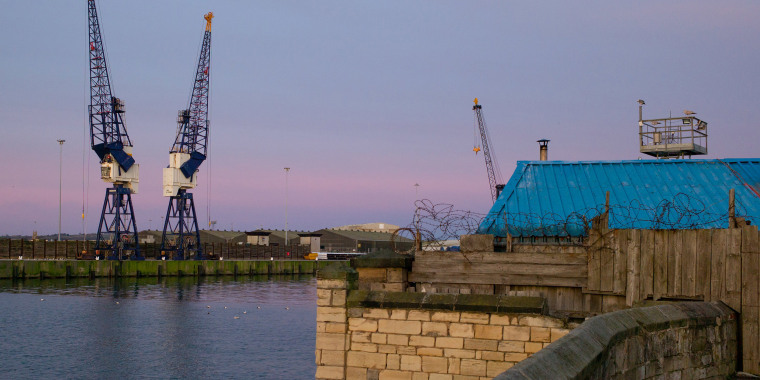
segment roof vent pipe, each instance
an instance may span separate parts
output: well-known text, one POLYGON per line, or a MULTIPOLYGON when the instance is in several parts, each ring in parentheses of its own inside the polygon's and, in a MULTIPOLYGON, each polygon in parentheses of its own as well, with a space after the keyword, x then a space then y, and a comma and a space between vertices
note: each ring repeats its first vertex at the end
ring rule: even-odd
POLYGON ((539 143, 540 147, 540 161, 547 161, 548 159, 548 144, 550 140, 546 139, 542 139, 537 141, 539 143))

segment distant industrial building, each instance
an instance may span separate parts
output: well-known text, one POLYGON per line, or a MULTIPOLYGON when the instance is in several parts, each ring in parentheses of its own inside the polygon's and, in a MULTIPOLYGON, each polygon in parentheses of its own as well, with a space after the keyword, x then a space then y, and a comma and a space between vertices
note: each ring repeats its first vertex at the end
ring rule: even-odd
MULTIPOLYGON (((375 232, 348 230, 328 229, 323 229, 314 232, 321 235, 320 244, 320 250, 331 252, 356 252, 369 253, 381 250, 394 250, 394 244, 393 234, 384 232, 375 232)), ((407 250, 412 248, 414 241, 400 236, 395 236, 395 245, 396 249, 407 250)))

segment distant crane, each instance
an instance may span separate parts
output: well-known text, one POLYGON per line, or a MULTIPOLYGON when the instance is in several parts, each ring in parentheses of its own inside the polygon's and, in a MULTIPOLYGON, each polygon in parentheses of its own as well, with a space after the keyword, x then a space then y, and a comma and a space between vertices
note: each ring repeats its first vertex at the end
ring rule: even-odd
POLYGON ((88 0, 90 85, 91 98, 89 112, 91 146, 101 161, 101 180, 113 184, 106 192, 95 244, 95 258, 106 258, 110 260, 119 260, 127 258, 138 260, 144 259, 139 250, 137 230, 131 198, 131 194, 137 194, 139 178, 139 167, 132 156, 132 145, 124 121, 124 101, 113 96, 109 79, 106 60, 95 1, 88 0))
POLYGON ((205 259, 201 243, 192 193, 186 191, 197 186, 197 170, 207 157, 208 119, 208 108, 211 43, 211 21, 214 14, 210 12, 204 16, 206 24, 189 107, 179 111, 177 120, 178 126, 175 141, 170 152, 170 162, 168 167, 163 169, 163 195, 170 198, 163 228, 161 252, 162 260, 167 258, 177 260, 193 259, 200 260, 205 259))
MULTIPOLYGON (((492 197, 492 201, 495 202, 504 186, 498 165, 492 158, 490 146, 490 139, 485 121, 482 115, 482 106, 478 104, 478 99, 475 98, 473 108, 475 115, 479 132, 481 138, 483 155, 485 160, 490 189, 492 197)), ((476 154, 482 149, 476 144, 473 150, 476 154)))

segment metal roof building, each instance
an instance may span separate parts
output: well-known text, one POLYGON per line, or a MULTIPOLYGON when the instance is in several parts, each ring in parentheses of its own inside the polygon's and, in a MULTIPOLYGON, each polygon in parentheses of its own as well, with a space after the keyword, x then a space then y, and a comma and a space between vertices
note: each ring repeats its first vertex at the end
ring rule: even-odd
POLYGON ((728 228, 729 189, 735 189, 736 216, 745 218, 752 223, 760 223, 760 158, 748 159, 589 161, 519 161, 515 171, 479 228, 478 233, 505 237, 507 232, 514 237, 559 236, 585 236, 591 219, 605 212, 606 192, 609 191, 609 228, 663 229, 728 228))

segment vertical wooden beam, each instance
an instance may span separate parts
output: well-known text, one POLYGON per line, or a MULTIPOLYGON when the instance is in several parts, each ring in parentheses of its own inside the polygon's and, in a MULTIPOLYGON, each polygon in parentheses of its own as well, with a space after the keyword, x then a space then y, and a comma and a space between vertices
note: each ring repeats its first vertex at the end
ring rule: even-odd
POLYGON ((592 226, 589 231, 588 242, 588 279, 587 288, 592 291, 596 291, 600 290, 600 266, 601 264, 599 251, 599 247, 601 243, 601 237, 597 225, 598 222, 592 220, 592 226))
POLYGON ((726 288, 726 304, 738 312, 741 312, 741 276, 742 270, 741 255, 742 229, 738 228, 728 229, 728 239, 725 268, 726 288))
POLYGON ((669 230, 668 247, 668 286, 669 294, 673 296, 678 296, 682 295, 682 285, 681 281, 683 260, 682 261, 683 241, 683 230, 669 230))
POLYGON ((711 254, 712 250, 711 243, 711 230, 701 229, 696 231, 696 246, 695 248, 697 257, 696 262, 696 287, 695 291, 697 295, 703 296, 705 301, 710 300, 711 270, 711 254))
POLYGON ((641 254, 641 285, 640 290, 641 298, 643 299, 653 295, 654 273, 654 236, 655 234, 653 230, 639 230, 641 235, 641 246, 640 250, 641 254))
POLYGON ((735 207, 735 189, 731 188, 729 191, 729 228, 736 228, 735 207))
POLYGON ((614 230, 615 240, 613 255, 614 268, 613 279, 613 291, 617 294, 625 295, 627 280, 627 261, 629 238, 629 230, 614 230))
POLYGON ((681 294, 686 296, 693 297, 697 296, 696 285, 696 274, 697 260, 696 243, 697 235, 696 230, 681 230, 682 240, 681 262, 682 264, 681 277, 681 294))
POLYGON ((668 236, 666 230, 656 230, 654 233, 654 248, 653 252, 654 262, 653 297, 656 300, 660 299, 663 295, 667 294, 668 274, 668 263, 667 256, 668 236))
POLYGON ((636 302, 642 299, 641 294, 641 235, 640 230, 633 229, 628 231, 627 262, 626 268, 627 270, 626 292, 626 306, 631 307, 635 301, 636 302))
POLYGON ((717 229, 712 230, 711 247, 712 253, 711 278, 710 301, 723 301, 725 292, 725 260, 728 229, 717 229))

